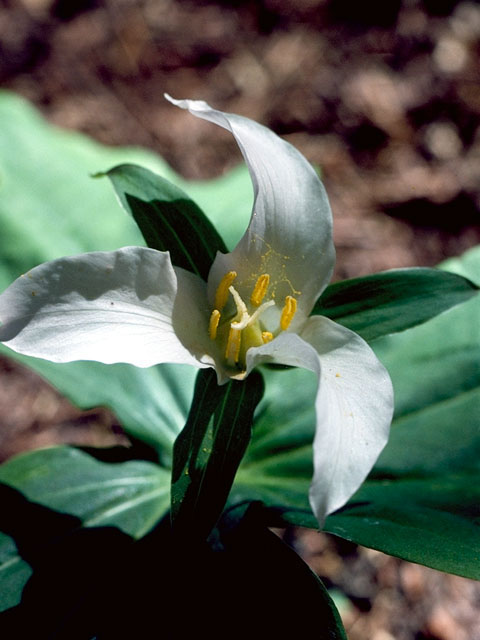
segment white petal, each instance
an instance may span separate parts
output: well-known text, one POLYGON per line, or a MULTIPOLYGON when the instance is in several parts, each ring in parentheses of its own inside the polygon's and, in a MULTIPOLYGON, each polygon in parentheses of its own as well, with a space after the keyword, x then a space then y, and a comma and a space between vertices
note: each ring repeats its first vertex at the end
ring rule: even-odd
POLYGON ((311 370, 320 378, 315 402, 316 410, 316 432, 313 446, 314 470, 310 494, 311 505, 321 527, 328 514, 343 506, 363 482, 387 442, 393 411, 393 391, 388 373, 367 344, 356 334, 324 317, 316 316, 308 320, 300 336, 290 333, 282 333, 270 343, 247 351, 247 374, 258 364, 267 362, 297 366, 311 370))
POLYGON ((43 358, 56 362, 67 362, 77 360, 93 360, 105 363, 122 362, 144 367, 164 362, 199 365, 196 360, 178 339, 172 326, 172 313, 177 290, 177 279, 168 254, 143 247, 129 247, 111 252, 95 252, 60 259, 40 265, 15 281, 0 297, 0 341, 19 353, 43 358))
POLYGON ((297 150, 265 127, 246 118, 213 110, 204 101, 176 100, 166 96, 171 102, 196 116, 210 121, 228 130, 234 135, 249 168, 254 188, 254 205, 251 220, 246 233, 232 253, 226 255, 218 254, 209 277, 209 296, 211 300, 218 282, 227 271, 234 270, 238 272, 237 285, 244 298, 254 284, 257 276, 262 273, 269 273, 275 282, 275 296, 281 305, 286 295, 297 297, 301 316, 305 317, 309 314, 314 303, 330 279, 334 261, 331 212, 325 190, 313 168, 297 150))
POLYGON ((259 364, 280 364, 304 368, 312 371, 320 376, 320 362, 316 350, 298 335, 294 333, 287 332, 283 332, 272 341, 265 344, 259 347, 248 349, 246 358, 247 362, 246 376, 259 364))
POLYGON ((194 274, 179 267, 174 267, 178 285, 178 291, 173 310, 172 322, 177 336, 183 344, 197 361, 197 366, 205 367, 210 366, 216 368, 219 385, 229 381, 229 376, 225 374, 222 354, 216 341, 209 339, 209 321, 211 312, 206 293, 207 285, 203 280, 194 274))
POLYGON ((393 391, 389 375, 368 345, 356 334, 324 317, 316 316, 309 319, 300 336, 316 349, 321 366, 321 376, 316 402, 317 423, 314 444, 314 473, 310 493, 311 506, 321 525, 328 514, 343 506, 360 486, 370 471, 387 441, 393 412, 393 391))

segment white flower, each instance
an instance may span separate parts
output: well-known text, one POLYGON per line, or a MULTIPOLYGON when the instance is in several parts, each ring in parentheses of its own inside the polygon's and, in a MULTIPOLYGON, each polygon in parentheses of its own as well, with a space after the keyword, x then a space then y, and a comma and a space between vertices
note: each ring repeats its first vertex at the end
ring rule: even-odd
MULTIPOLYGON (((343 505, 364 480, 387 441, 393 406, 393 395, 389 376, 368 345, 356 334, 324 317, 308 315, 330 279, 334 262, 331 213, 325 191, 314 170, 299 152, 266 128, 243 117, 212 110, 205 102, 169 99, 173 103, 232 132, 250 169, 255 195, 252 215, 247 231, 231 254, 217 254, 206 284, 199 276, 172 265, 169 253, 142 247, 128 247, 112 252, 97 252, 59 259, 38 266, 14 282, 0 297, 0 340, 15 351, 57 362, 91 359, 105 363, 126 362, 143 368, 160 363, 184 363, 198 367, 215 367, 220 385, 232 378, 243 379, 260 363, 277 363, 308 368, 318 376, 314 454, 314 474, 310 494, 311 505, 321 524, 325 516, 343 505)), ((295 389, 285 389, 286 393, 295 394, 295 389)))

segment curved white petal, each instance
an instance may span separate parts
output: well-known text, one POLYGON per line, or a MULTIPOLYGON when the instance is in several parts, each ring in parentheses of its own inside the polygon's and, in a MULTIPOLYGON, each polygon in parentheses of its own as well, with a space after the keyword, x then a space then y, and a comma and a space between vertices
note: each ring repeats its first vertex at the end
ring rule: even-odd
POLYGON ((393 412, 393 391, 388 373, 367 344, 356 334, 324 317, 316 316, 309 319, 300 335, 289 333, 280 334, 275 340, 247 353, 247 375, 257 364, 269 362, 303 367, 317 374, 319 382, 315 404, 316 408, 316 432, 313 446, 314 470, 310 493, 311 505, 321 527, 326 516, 345 504, 365 479, 387 441, 393 412))
POLYGON ((366 478, 387 441, 393 412, 393 392, 390 377, 369 346, 356 334, 325 317, 317 316, 309 318, 300 336, 317 351, 321 367, 321 376, 316 402, 317 425, 314 443, 314 474, 310 491, 310 504, 321 525, 327 515, 344 505, 366 478))
POLYGON ((212 366, 217 370, 219 385, 229 381, 229 376, 225 374, 222 355, 216 341, 209 339, 209 322, 211 311, 207 298, 207 284, 196 275, 179 267, 174 267, 178 285, 178 290, 173 309, 172 321, 175 332, 182 343, 197 361, 197 366, 202 367, 212 366))
POLYGON ((228 130, 234 135, 248 166, 254 186, 254 204, 252 216, 247 231, 233 252, 225 255, 218 254, 209 276, 209 295, 211 302, 218 283, 226 272, 234 269, 238 274, 236 285, 243 296, 247 297, 259 274, 268 272, 272 278, 272 291, 281 306, 286 295, 291 295, 298 298, 300 314, 305 317, 309 314, 314 303, 330 279, 334 263, 334 249, 332 239, 332 217, 326 193, 315 171, 307 161, 294 147, 277 136, 267 128, 244 117, 224 113, 213 109, 204 101, 176 100, 165 96, 174 104, 189 111, 196 116, 212 122, 228 130))
POLYGON ((146 367, 163 362, 199 365, 195 358, 182 344, 172 328, 172 313, 177 290, 177 279, 168 254, 143 247, 127 247, 113 252, 95 252, 60 259, 40 265, 15 281, 0 297, 0 341, 17 352, 58 362, 67 362, 77 360, 93 360, 109 364, 120 362, 146 367))
POLYGON ((247 367, 245 375, 248 375, 254 368, 260 364, 280 364, 304 368, 312 371, 320 376, 321 365, 317 353, 313 347, 295 333, 288 332, 284 332, 273 340, 259 347, 249 349, 247 353, 246 360, 247 367))

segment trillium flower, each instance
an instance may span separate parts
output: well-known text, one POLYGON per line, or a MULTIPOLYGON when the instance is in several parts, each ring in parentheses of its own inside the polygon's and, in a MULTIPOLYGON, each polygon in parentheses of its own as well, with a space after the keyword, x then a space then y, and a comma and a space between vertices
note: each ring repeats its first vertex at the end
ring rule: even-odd
POLYGON ((314 372, 318 378, 314 448, 314 473, 310 494, 311 506, 321 524, 325 516, 343 505, 364 480, 386 442, 392 415, 392 390, 389 376, 368 345, 356 334, 323 316, 308 316, 331 277, 334 261, 331 214, 325 190, 312 167, 298 151, 266 128, 246 118, 213 110, 203 101, 169 99, 172 103, 233 133, 248 166, 254 186, 254 204, 250 223, 242 239, 230 254, 217 253, 206 283, 198 276, 172 264, 169 253, 142 247, 128 247, 112 252, 95 252, 56 260, 38 266, 14 282, 0 297, 0 340, 15 351, 57 362, 93 360, 105 363, 125 362, 144 368, 159 363, 180 363, 201 367, 215 367, 219 384, 244 378, 262 362, 302 367, 314 372))

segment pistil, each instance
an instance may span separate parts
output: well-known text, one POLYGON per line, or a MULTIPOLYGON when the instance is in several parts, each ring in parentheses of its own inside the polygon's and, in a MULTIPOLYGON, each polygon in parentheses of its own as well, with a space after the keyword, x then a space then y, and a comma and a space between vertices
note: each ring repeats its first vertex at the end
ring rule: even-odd
MULTIPOLYGON (((211 314, 209 324, 209 335, 212 340, 217 339, 217 335, 222 342, 226 339, 224 357, 230 367, 245 366, 247 350, 252 347, 257 347, 272 341, 277 333, 262 330, 259 317, 269 308, 275 305, 274 299, 263 302, 269 286, 270 280, 269 274, 263 274, 258 277, 249 301, 252 306, 257 307, 251 314, 240 294, 232 284, 237 276, 236 271, 229 271, 221 280, 215 295, 215 307, 211 314), (220 321, 223 315, 223 309, 227 303, 230 294, 236 307, 235 315, 220 321)), ((280 319, 280 330, 284 331, 290 326, 297 309, 297 300, 291 296, 286 296, 280 319)))
POLYGON ((229 290, 233 298, 237 308, 237 314, 236 318, 239 318, 231 323, 231 327, 240 330, 244 329, 248 325, 250 318, 247 308, 244 302, 239 294, 233 286, 229 286, 229 290))

